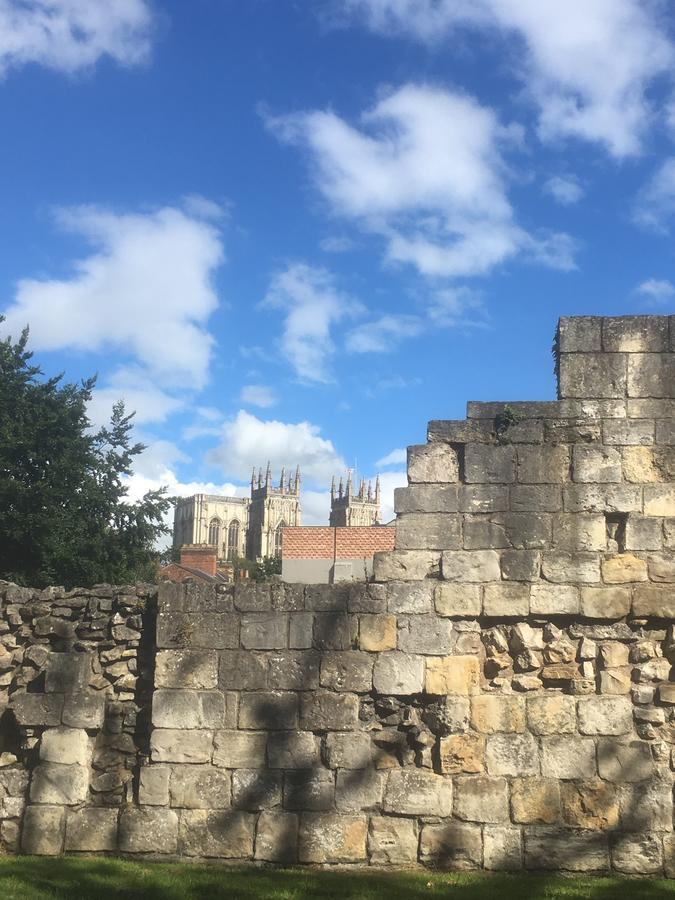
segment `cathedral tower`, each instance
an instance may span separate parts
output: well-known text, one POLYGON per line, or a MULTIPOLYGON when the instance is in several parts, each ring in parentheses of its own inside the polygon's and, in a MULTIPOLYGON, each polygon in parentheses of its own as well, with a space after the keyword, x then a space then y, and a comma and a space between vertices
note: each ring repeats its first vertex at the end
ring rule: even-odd
POLYGON ((293 476, 287 475, 283 467, 278 486, 273 486, 271 468, 269 462, 264 476, 261 468, 257 473, 254 467, 251 479, 251 496, 249 508, 249 520, 247 557, 253 560, 281 555, 283 526, 297 526, 301 524, 300 489, 300 470, 298 465, 293 476))
POLYGON ((341 477, 337 488, 333 477, 331 488, 331 508, 329 524, 334 527, 368 526, 380 524, 380 483, 378 475, 376 481, 374 494, 372 488, 372 483, 368 482, 367 488, 364 478, 359 484, 358 491, 354 490, 351 471, 349 471, 345 488, 341 477))

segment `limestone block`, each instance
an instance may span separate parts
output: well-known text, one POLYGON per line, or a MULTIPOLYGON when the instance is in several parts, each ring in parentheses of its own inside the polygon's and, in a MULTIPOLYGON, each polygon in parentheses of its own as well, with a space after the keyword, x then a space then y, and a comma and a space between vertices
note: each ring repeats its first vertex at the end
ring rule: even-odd
POLYGON ((396 651, 383 653, 376 658, 373 675, 373 687, 380 694, 406 695, 419 693, 423 690, 424 682, 424 659, 419 656, 414 656, 396 651))
POLYGON ((272 730, 285 730, 297 727, 298 719, 298 695, 292 692, 276 691, 261 691, 259 692, 246 692, 241 694, 239 721, 239 727, 243 729, 272 730))
POLYGON ((410 581, 417 581, 422 580, 439 569, 440 553, 436 551, 414 550, 395 550, 375 553, 373 564, 373 576, 375 581, 386 582, 397 580, 410 581))
POLYGON ((486 767, 489 775, 505 775, 522 776, 539 774, 539 754, 536 740, 528 733, 496 734, 488 736, 486 750, 486 767))
POLYGON ((86 691, 92 672, 92 660, 93 654, 81 652, 56 653, 51 652, 47 661, 45 676, 45 692, 50 693, 72 693, 86 691))
POLYGON ((611 851, 613 868, 620 872, 631 874, 652 874, 661 873, 663 868, 663 854, 660 836, 651 834, 630 835, 622 834, 615 837, 611 851))
POLYGON ((388 774, 384 798, 384 812, 407 815, 438 816, 446 817, 452 815, 452 779, 437 775, 427 770, 415 768, 404 768, 392 771, 388 774))
POLYGON ((321 657, 319 652, 315 650, 285 650, 268 655, 268 684, 276 689, 291 690, 307 690, 314 689, 319 686, 319 666, 321 657))
POLYGON ((316 814, 306 813, 301 818, 298 848, 300 862, 316 864, 337 863, 354 863, 366 859, 366 838, 368 821, 365 817, 329 814, 316 814))
POLYGON ((655 424, 653 420, 639 419, 618 419, 614 420, 606 420, 603 424, 603 443, 610 446, 615 445, 632 447, 653 445, 655 436, 655 424))
POLYGON ((459 481, 459 467, 457 453, 449 444, 436 442, 423 445, 415 445, 407 447, 407 466, 409 484, 424 483, 453 483, 459 481))
POLYGON ((191 688, 201 690, 210 690, 216 688, 218 684, 218 657, 216 651, 172 650, 158 650, 155 659, 155 686, 165 688, 191 688))
POLYGON ((251 858, 253 855, 256 815, 246 812, 232 811, 182 810, 180 820, 180 838, 183 855, 191 857, 242 859, 251 858))
POLYGON ((260 769, 238 769, 232 773, 232 804, 235 808, 251 811, 257 811, 278 806, 282 804, 282 773, 260 769))
POLYGON ((433 612, 434 585, 426 581, 419 584, 412 584, 404 582, 393 582, 386 586, 388 609, 390 613, 401 614, 421 614, 433 612))
POLYGON ((530 609, 530 588, 528 584, 512 583, 499 583, 485 584, 483 600, 483 609, 484 615, 500 617, 505 616, 528 616, 530 609))
POLYGON ((489 734, 500 732, 523 732, 525 728, 525 698, 513 695, 485 694, 473 697, 471 701, 471 723, 473 728, 480 733, 489 734))
POLYGON ((666 777, 657 777, 644 781, 620 784, 617 788, 620 798, 620 817, 622 830, 648 832, 652 831, 669 832, 673 830, 673 802, 672 779, 669 773, 666 777))
POLYGON ((360 812, 367 809, 379 811, 382 805, 382 798, 386 773, 382 771, 375 771, 371 769, 363 769, 347 771, 343 769, 337 771, 336 783, 335 802, 337 809, 342 812, 360 812))
POLYGON ((480 681, 480 664, 477 657, 468 655, 464 656, 451 656, 431 658, 426 658, 425 691, 429 694, 443 695, 454 694, 466 696, 478 693, 480 681))
POLYGON ((210 762, 212 753, 213 731, 197 730, 157 729, 152 732, 150 740, 151 756, 153 763, 173 762, 178 763, 203 763, 210 762))
POLYGON ((517 581, 530 582, 539 580, 541 567, 541 553, 533 550, 506 550, 500 554, 501 573, 503 578, 510 581, 517 581))
POLYGON ((667 705, 675 705, 675 685, 671 684, 661 684, 658 688, 658 698, 661 703, 667 705))
MULTIPOLYGON (((510 507, 513 512, 559 512, 563 509, 562 496, 562 488, 557 484, 529 484, 515 484, 510 487, 510 507)), ((519 464, 521 457, 521 451, 527 448, 519 448, 519 464)), ((534 454, 533 464, 539 454, 534 454)), ((531 472, 532 468, 528 465, 527 470, 531 472)), ((524 480, 519 472, 519 480, 524 480)), ((535 449, 542 450, 541 446, 535 449)))
POLYGON ((372 690, 372 674, 374 658, 369 654, 359 651, 344 651, 340 652, 327 652, 322 655, 320 683, 324 687, 337 691, 368 692, 372 690))
POLYGON ((600 672, 600 683, 599 685, 601 694, 618 695, 625 695, 629 693, 631 688, 631 672, 630 668, 617 669, 607 669, 600 672))
POLYGON ((462 734, 452 734, 439 738, 439 760, 441 772, 445 774, 474 773, 480 773, 484 771, 485 745, 485 737, 470 731, 462 734))
POLYGON ((351 587, 348 585, 332 584, 310 584, 305 587, 305 609, 315 611, 347 611, 351 587))
POLYGON ((650 579, 655 582, 670 583, 675 582, 675 554, 671 553, 654 553, 649 555, 647 559, 648 570, 650 579))
POLYGON ((600 665, 604 668, 612 668, 626 666, 629 660, 629 649, 627 645, 616 641, 601 644, 599 651, 599 659, 600 665))
POLYGON ((503 520, 496 521, 492 517, 483 515, 477 516, 466 516, 464 518, 464 540, 463 547, 468 550, 497 549, 509 548, 511 545, 505 524, 503 520))
POLYGON ((230 773, 210 766, 179 765, 172 768, 170 783, 170 805, 175 808, 208 809, 222 809, 231 806, 231 782, 230 773))
POLYGON ((668 323, 666 317, 656 316, 623 316, 602 318, 602 334, 603 350, 634 353, 668 351, 668 323))
POLYGON ((527 721, 529 729, 536 735, 548 735, 573 733, 576 729, 576 711, 574 697, 555 693, 546 694, 534 695, 527 697, 527 721))
POLYGON ((165 649, 219 649, 236 648, 239 644, 239 615, 232 612, 209 612, 205 615, 197 615, 193 612, 174 612, 164 609, 157 616, 156 637, 158 648, 165 649))
POLYGON ((193 729, 216 728, 223 725, 225 708, 224 695, 217 691, 174 690, 160 689, 153 694, 152 709, 152 717, 153 725, 158 728, 193 729))
POLYGON ((560 357, 559 391, 562 398, 587 398, 591 399, 622 398, 626 395, 626 355, 621 353, 563 353, 560 357))
POLYGON ((77 810, 69 809, 67 813, 65 839, 65 852, 80 852, 97 853, 107 851, 113 851, 117 849, 117 821, 118 813, 117 809, 93 808, 85 808, 77 810))
POLYGON ((422 716, 423 720, 435 734, 446 735, 455 732, 464 732, 469 728, 470 702, 467 697, 455 696, 444 696, 428 707, 422 716))
POLYGON ((446 583, 442 582, 436 585, 434 595, 435 608, 438 615, 445 616, 479 616, 481 611, 481 590, 479 585, 446 583))
POLYGON ((482 853, 483 845, 480 826, 473 824, 448 821, 444 823, 423 825, 420 840, 420 861, 450 870, 466 870, 478 868, 482 865, 482 853))
POLYGON ((387 866, 391 865, 398 866, 412 865, 417 861, 418 841, 417 826, 415 820, 385 816, 372 816, 369 821, 367 844, 369 858, 372 865, 387 866))
POLYGON ((619 804, 615 786, 607 782, 597 779, 589 781, 576 782, 568 781, 562 782, 560 786, 562 813, 565 824, 578 828, 607 830, 617 828, 619 823, 619 804))
POLYGON ((105 697, 101 694, 96 694, 90 691, 70 694, 65 695, 62 717, 63 724, 71 728, 90 729, 98 729, 103 726, 105 707, 105 697))
POLYGON ((458 511, 459 502, 458 497, 458 486, 454 484, 416 484, 409 487, 396 488, 394 492, 394 508, 396 513, 425 513, 442 512, 453 513, 458 511))
POLYGON ((581 483, 620 483, 622 479, 622 458, 620 450, 616 448, 575 445, 573 452, 572 474, 574 482, 581 483))
MULTIPOLYGON (((311 612, 294 612, 289 615, 289 647, 299 649, 303 649, 312 647, 313 639, 313 629, 314 617, 311 612)), ((247 685, 247 687, 254 688, 256 685, 247 685)))
MULTIPOLYGON (((563 444, 556 445, 532 446, 521 446, 517 448, 518 472, 518 481, 522 483, 543 485, 563 483, 569 479, 570 456, 569 448, 563 444)), ((539 492, 538 497, 542 498, 550 496, 539 492)), ((514 495, 514 489, 512 489, 512 498, 514 495)))
POLYGON ((62 710, 64 705, 64 696, 59 694, 22 693, 15 692, 11 697, 9 707, 12 711, 17 722, 21 726, 58 726, 61 721, 62 710))
POLYGON ((534 628, 526 622, 519 622, 512 628, 509 643, 512 651, 517 653, 524 650, 542 650, 545 645, 543 636, 543 632, 541 628, 534 628))
POLYGON ((629 397, 666 398, 673 398, 675 391, 675 353, 633 353, 628 356, 628 372, 627 389, 629 397))
POLYGON ((660 445, 675 445, 675 421, 666 419, 661 421, 656 421, 656 443, 660 445))
POLYGON ((675 617, 675 593, 671 585, 660 584, 640 584, 635 587, 633 594, 633 601, 632 610, 634 616, 652 616, 671 619, 675 617))
POLYGON ((86 730, 64 727, 59 728, 47 729, 43 734, 40 742, 39 755, 42 761, 55 763, 72 764, 83 766, 89 766, 91 757, 91 746, 86 730))
POLYGON ((554 824, 559 821, 561 812, 560 803, 560 783, 557 779, 551 778, 530 777, 514 779, 511 786, 511 806, 513 821, 517 823, 546 825, 554 824))
POLYGON ((284 783, 284 808, 292 810, 302 810, 323 811, 333 808, 335 799, 335 773, 321 769, 315 770, 299 770, 286 773, 284 783))
POLYGON ((594 583, 600 581, 600 561, 597 554, 584 552, 569 553, 559 552, 549 552, 543 554, 542 565, 542 574, 546 580, 556 583, 594 583))
POLYGON ((28 806, 24 815, 21 840, 21 846, 24 853, 35 855, 59 855, 63 850, 66 812, 62 806, 28 806))
POLYGON ((559 353, 600 351, 602 347, 602 324, 604 320, 600 317, 582 316, 563 317, 559 320, 558 343, 559 353))
POLYGON ((547 777, 566 779, 591 778, 596 775, 596 764, 595 745, 593 740, 589 738, 581 738, 556 735, 542 738, 542 774, 547 777))
POLYGON ((381 614, 386 612, 387 608, 386 603, 386 586, 381 584, 355 583, 350 586, 348 601, 348 608, 350 612, 355 613, 381 614))
POLYGON ((396 617, 392 615, 362 615, 359 619, 359 645, 362 651, 379 652, 396 649, 397 636, 396 617))
POLYGON ((356 639, 357 619, 344 613, 327 612, 315 614, 314 627, 314 646, 321 650, 347 650, 351 648, 356 639))
POLYGON ((31 803, 61 805, 73 805, 84 802, 88 796, 89 776, 89 769, 79 765, 66 765, 55 763, 41 763, 33 771, 30 789, 31 803))
POLYGON ((359 702, 356 695, 348 693, 333 693, 329 691, 317 691, 311 694, 302 693, 300 722, 303 729, 311 731, 336 731, 347 730, 356 726, 358 719, 359 702))
POLYGON ((266 584, 259 584, 238 582, 234 588, 234 605, 235 609, 245 612, 258 611, 269 611, 271 608, 271 595, 270 586, 266 584))
POLYGON ((462 546, 461 533, 461 516, 439 513, 411 513, 398 516, 396 524, 396 550, 430 549, 432 550, 457 549, 462 546))
POLYGON ((573 832, 568 829, 546 828, 539 828, 524 831, 524 851, 525 867, 529 869, 564 870, 579 872, 606 871, 609 866, 608 838, 605 834, 594 832, 573 832))
POLYGON ((622 452, 623 477, 627 482, 638 484, 663 482, 669 480, 658 466, 654 448, 650 447, 625 447, 622 452))
POLYGON ((584 617, 603 619, 621 619, 630 612, 631 600, 631 588, 615 587, 581 587, 581 612, 584 617))
POLYGON ((288 769, 311 769, 320 763, 320 751, 319 738, 309 731, 278 731, 269 734, 267 745, 268 763, 271 768, 288 769))
POLYGON ((366 768, 370 764, 372 756, 372 747, 370 735, 350 732, 346 733, 333 732, 326 736, 326 763, 331 768, 358 769, 366 768))
POLYGON ((661 519, 630 515, 626 524, 625 535, 625 549, 642 551, 649 550, 661 550, 664 545, 664 531, 661 519))
POLYGON ((646 742, 613 738, 608 738, 598 741, 598 770, 601 777, 607 781, 616 782, 636 782, 650 778, 654 771, 654 765, 650 749, 650 745, 646 742))
POLYGON ((275 612, 248 613, 241 615, 241 644, 244 649, 278 649, 285 648, 288 643, 288 620, 286 615, 275 612))
MULTIPOLYGON (((219 686, 221 690, 254 690, 266 688, 268 683, 267 665, 268 661, 267 654, 236 650, 226 649, 220 652, 219 675, 219 686)), ((309 646, 311 646, 313 617, 309 613, 310 619, 310 627, 309 646)))
POLYGON ((564 513, 554 517, 553 524, 554 545, 557 549, 567 551, 586 551, 607 550, 607 528, 604 515, 591 513, 564 513))
POLYGON ((481 583, 500 580, 501 575, 499 563, 499 554, 493 550, 478 550, 474 551, 446 551, 442 553, 441 572, 444 580, 455 582, 481 583))
POLYGON ((675 516, 675 486, 671 485, 666 485, 655 484, 644 486, 644 514, 647 516, 657 516, 670 517, 675 516))
POLYGON ((459 489, 459 507, 461 512, 472 513, 485 513, 505 511, 509 511, 509 488, 505 486, 488 484, 462 484, 459 489))
POLYGON ((673 878, 675 873, 675 835, 664 835, 663 840, 664 861, 665 873, 668 878, 673 878))
POLYGON ((462 775, 454 779, 454 816, 462 820, 493 824, 509 822, 508 782, 503 778, 480 775, 462 775))
POLYGON ((482 484, 489 483, 504 484, 514 482, 516 469, 516 451, 514 446, 505 445, 467 444, 465 448, 464 476, 467 483, 475 483, 482 484))
POLYGON ((404 652, 431 655, 444 655, 449 653, 451 648, 452 623, 435 615, 426 615, 422 616, 398 616, 398 649, 404 652))
POLYGON ((515 871, 522 868, 522 850, 521 829, 512 827, 493 826, 489 829, 484 829, 484 842, 483 867, 488 870, 515 871))
POLYGON ((642 491, 638 486, 621 484, 570 484, 563 487, 563 502, 565 511, 573 513, 579 512, 638 513, 642 512, 642 491))
MULTIPOLYGON (((530 610, 532 614, 543 615, 573 615, 579 612, 580 604, 580 592, 577 586, 565 584, 549 584, 542 582, 530 585, 530 610)), ((549 574, 554 569, 548 569, 549 574)))
POLYGON ((297 861, 297 853, 299 820, 297 814, 271 810, 262 812, 257 823, 255 843, 255 859, 263 861, 289 864, 297 861))
POLYGON ((178 816, 175 811, 168 809, 144 809, 128 807, 121 812, 119 826, 119 848, 122 852, 131 853, 140 853, 173 854, 177 852, 178 836, 178 816))
POLYGON ((141 806, 167 806, 169 802, 169 779, 171 771, 168 766, 143 765, 140 770, 139 781, 139 802, 141 806))

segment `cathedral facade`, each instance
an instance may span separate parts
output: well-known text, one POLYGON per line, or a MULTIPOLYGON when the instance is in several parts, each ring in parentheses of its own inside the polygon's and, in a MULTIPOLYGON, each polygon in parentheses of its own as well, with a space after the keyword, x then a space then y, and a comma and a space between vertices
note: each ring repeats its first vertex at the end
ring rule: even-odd
POLYGON ((380 524, 380 485, 379 476, 377 476, 374 493, 370 481, 367 486, 365 480, 361 480, 358 489, 354 489, 351 470, 349 471, 345 486, 341 476, 337 488, 334 477, 331 486, 331 508, 329 522, 330 527, 344 527, 371 526, 380 524))
POLYGON ((205 544, 216 546, 219 559, 228 560, 243 558, 254 560, 281 555, 283 527, 301 525, 300 488, 300 470, 296 469, 294 476, 287 476, 283 468, 278 485, 273 485, 270 464, 265 473, 254 469, 251 480, 250 497, 244 498, 199 494, 178 500, 174 512, 173 546, 179 548, 186 544, 205 544))

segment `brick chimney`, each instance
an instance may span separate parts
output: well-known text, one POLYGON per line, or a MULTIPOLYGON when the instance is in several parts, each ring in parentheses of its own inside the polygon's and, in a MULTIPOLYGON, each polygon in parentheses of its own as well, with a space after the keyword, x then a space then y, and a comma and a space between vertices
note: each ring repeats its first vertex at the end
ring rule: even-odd
POLYGON ((208 575, 215 577, 217 570, 217 551, 215 546, 202 544, 183 545, 180 549, 180 565, 201 571, 208 575))

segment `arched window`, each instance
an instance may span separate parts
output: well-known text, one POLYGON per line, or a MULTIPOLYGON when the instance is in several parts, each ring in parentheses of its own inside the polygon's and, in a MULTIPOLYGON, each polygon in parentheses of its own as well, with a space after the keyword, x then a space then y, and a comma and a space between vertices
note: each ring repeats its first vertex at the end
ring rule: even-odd
POLYGON ((233 520, 230 524, 228 530, 228 544, 227 557, 229 560, 233 560, 239 556, 239 547, 240 525, 237 520, 233 520))
POLYGON ((274 555, 278 557, 282 556, 283 533, 283 529, 285 526, 285 522, 282 520, 277 527, 275 534, 275 540, 274 555))
POLYGON ((220 524, 221 524, 219 519, 213 519, 210 523, 209 527, 208 538, 208 544, 218 546, 220 538, 220 524))

